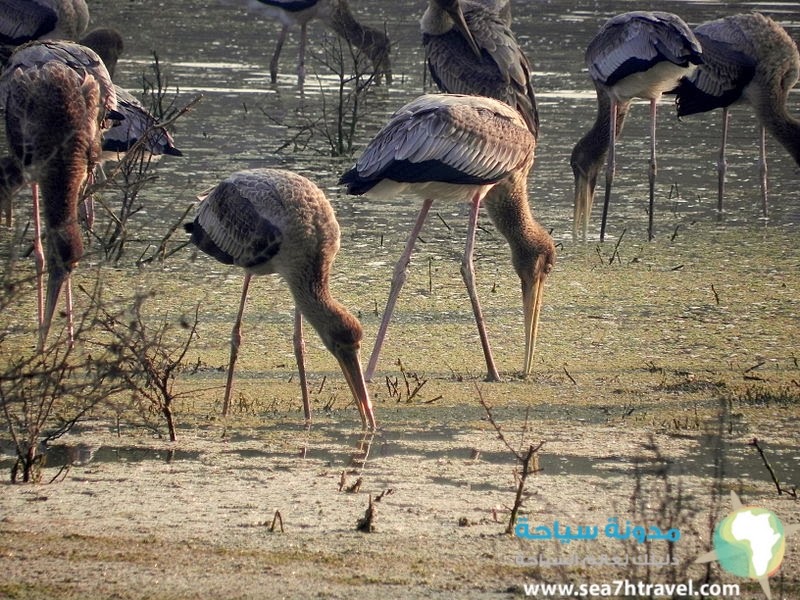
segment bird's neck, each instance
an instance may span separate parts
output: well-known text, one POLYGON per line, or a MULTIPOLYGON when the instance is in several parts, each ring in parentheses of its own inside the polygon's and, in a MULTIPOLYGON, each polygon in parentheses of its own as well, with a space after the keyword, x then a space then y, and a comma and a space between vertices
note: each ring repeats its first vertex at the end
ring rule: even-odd
POLYGON ((492 188, 485 198, 484 203, 488 214, 497 229, 508 241, 512 255, 512 262, 517 272, 527 268, 528 257, 537 255, 543 240, 549 240, 549 233, 534 219, 527 192, 527 173, 515 172, 492 188))
POLYGON ((71 272, 83 253, 83 246, 81 230, 78 220, 78 205, 86 177, 85 164, 81 174, 80 170, 75 176, 57 177, 51 172, 43 174, 39 179, 39 186, 43 202, 46 227, 46 236, 48 243, 48 270, 51 274, 71 272))
POLYGON ((341 0, 334 0, 330 5, 328 10, 323 13, 322 20, 339 35, 349 40, 353 37, 353 41, 359 37, 358 33, 363 34, 366 28, 359 22, 356 19, 346 2, 341 0))
POLYGON ((381 64, 388 61, 389 47, 389 41, 384 32, 362 24, 356 19, 345 0, 334 0, 331 4, 329 10, 322 15, 322 20, 338 35, 346 40, 355 47, 363 51, 372 62, 374 67, 388 70, 388 64, 381 64))
POLYGON ((78 203, 82 195, 88 175, 89 164, 84 157, 66 155, 54 155, 49 159, 45 168, 40 171, 38 182, 42 193, 45 221, 49 226, 54 227, 76 218, 78 203))
POLYGON ((330 10, 323 15, 323 21, 338 35, 344 38, 358 48, 364 48, 373 29, 358 22, 346 2, 335 1, 331 3, 330 10))
POLYGON ((340 322, 344 319, 343 314, 347 313, 346 309, 331 295, 329 287, 329 265, 325 266, 315 262, 309 268, 294 270, 295 275, 289 286, 293 293, 295 304, 309 324, 319 333, 335 322, 340 322))
POLYGON ((785 104, 776 109, 773 107, 763 110, 758 110, 759 118, 762 124, 779 142, 789 153, 800 167, 800 121, 788 113, 785 104))
MULTIPOLYGON (((602 90, 597 88, 597 112, 595 120, 590 130, 581 138, 573 149, 572 160, 573 168, 578 168, 588 180, 593 181, 596 177, 605 161, 610 141, 611 115, 611 98, 602 90)), ((630 105, 630 101, 616 103, 616 136, 620 136, 630 105)))

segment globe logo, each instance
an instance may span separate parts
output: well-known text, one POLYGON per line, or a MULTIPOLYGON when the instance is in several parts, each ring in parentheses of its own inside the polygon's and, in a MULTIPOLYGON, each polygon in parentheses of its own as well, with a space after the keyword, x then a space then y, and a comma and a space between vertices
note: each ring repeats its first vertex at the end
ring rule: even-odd
POLYGON ((716 527, 713 538, 713 546, 720 566, 728 572, 743 578, 759 579, 773 575, 779 568, 783 559, 786 544, 783 525, 774 513, 766 509, 754 507, 744 507, 729 514, 716 527))
POLYGON ((717 561, 724 570, 739 577, 753 579, 758 581, 767 598, 771 600, 771 592, 768 578, 779 569, 784 557, 787 537, 800 531, 800 525, 784 526, 778 517, 772 511, 763 508, 743 505, 736 493, 731 491, 731 502, 733 511, 717 524, 713 537, 713 550, 702 555, 695 559, 696 564, 717 561))

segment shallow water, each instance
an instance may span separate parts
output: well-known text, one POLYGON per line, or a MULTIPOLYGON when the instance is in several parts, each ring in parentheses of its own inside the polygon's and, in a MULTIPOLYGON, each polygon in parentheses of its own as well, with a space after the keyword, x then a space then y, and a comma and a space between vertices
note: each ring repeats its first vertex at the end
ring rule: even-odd
MULTIPOLYGON (((484 218, 475 252, 480 292, 503 382, 480 387, 483 365, 458 268, 467 209, 435 203, 393 324, 378 380, 370 385, 381 430, 365 438, 338 367, 313 334, 307 338, 315 422, 304 430, 290 341, 292 309, 282 282, 263 277, 250 297, 235 390, 241 397, 223 440, 219 416, 230 327, 237 308, 241 273, 185 248, 146 269, 133 264, 149 244, 157 244, 199 193, 236 169, 283 166, 313 178, 329 195, 342 227, 342 245, 333 282, 337 296, 358 315, 371 343, 391 271, 420 202, 410 199, 376 203, 344 195, 336 182, 355 156, 332 158, 320 133, 278 150, 331 105, 337 81, 316 59, 324 29, 312 23, 307 87, 301 97, 294 82, 295 34, 286 42, 278 84, 269 83, 268 67, 278 26, 215 1, 92 0, 93 26, 115 24, 126 34, 126 52, 118 68, 118 82, 137 93, 156 50, 176 107, 203 93, 203 100, 178 122, 175 138, 184 158, 165 157, 155 170, 159 178, 141 190, 144 208, 130 219, 128 250, 115 269, 104 267, 95 243, 75 273, 88 289, 99 272, 109 296, 128 299, 135 288, 156 294, 146 316, 156 323, 190 319, 199 302, 199 335, 179 375, 176 444, 122 421, 122 436, 102 417, 79 424, 49 448, 43 481, 58 480, 58 486, 6 486, 1 495, 4 588, 14 597, 262 597, 277 588, 283 597, 519 598, 522 581, 639 579, 678 582, 709 577, 693 560, 708 550, 709 526, 729 508, 728 489, 796 523, 796 504, 788 494, 778 495, 757 452, 747 441, 757 436, 780 481, 791 489, 800 479, 797 420, 798 224, 797 166, 770 140, 770 219, 762 219, 756 175, 756 128, 746 108, 734 111, 729 148, 729 186, 723 218, 715 214, 718 112, 677 122, 667 101, 660 107, 656 242, 647 244, 647 105, 633 107, 622 138, 608 234, 623 239, 618 262, 608 261, 614 245, 572 243, 572 147, 595 118, 595 99, 582 59, 584 48, 606 17, 629 10, 656 9, 677 12, 692 25, 730 13, 762 9, 800 38, 800 2, 514 2, 514 28, 534 65, 542 132, 529 188, 537 216, 558 241, 559 258, 546 290, 534 375, 524 382, 513 374, 520 365, 519 281, 509 267, 507 245, 484 218), (521 569, 517 556, 568 557, 574 551, 500 536, 518 481, 518 462, 498 439, 476 397, 482 391, 514 447, 546 441, 538 454, 540 474, 528 480, 523 511, 539 522, 603 523, 611 514, 682 529, 679 571, 521 569), (395 359, 431 382, 413 401, 389 395, 379 377, 398 377, 395 359), (382 498, 375 534, 368 539, 353 529, 368 504, 382 498), (364 478, 358 494, 341 493, 345 473, 364 478), (286 520, 286 536, 267 529, 278 510, 286 520)), ((356 155, 394 110, 423 91, 423 61, 418 22, 425 0, 350 0, 355 12, 386 26, 393 41, 394 84, 372 90, 356 132, 356 155)), ((33 347, 33 291, 28 305, 5 308, 12 344, 33 347)), ((772 582, 775 595, 798 598, 796 544, 772 582)), ((613 543, 579 546, 571 556, 639 554, 637 549, 613 543)), ((589 237, 596 240, 600 220, 596 206, 589 237)), ((7 474, 13 459, 0 453, 0 472, 7 474)), ((8 432, 0 435, 0 448, 8 450, 8 432)), ((755 583, 743 596, 761 597, 755 583)), ((168 251, 184 241, 179 230, 168 251)))
MULTIPOLYGON (((295 84, 296 36, 290 38, 283 52, 278 84, 270 84, 267 67, 278 26, 221 3, 197 3, 185 0, 167 3, 94 2, 93 24, 125 24, 126 52, 118 68, 117 81, 133 90, 141 89, 141 79, 156 50, 178 107, 202 92, 203 101, 179 122, 176 140, 186 157, 166 160, 159 168, 160 184, 145 191, 150 223, 172 222, 198 192, 236 169, 276 165, 301 172, 316 181, 331 196, 346 235, 394 228, 397 220, 410 221, 419 203, 408 198, 387 205, 345 196, 337 185, 338 175, 351 165, 353 157, 332 158, 321 136, 315 136, 304 149, 276 152, 299 127, 322 115, 322 97, 330 108, 338 81, 321 62, 322 39, 327 35, 321 23, 311 23, 306 87, 302 99, 295 84)), ((542 128, 530 190, 537 216, 558 240, 571 240, 572 176, 568 161, 572 147, 594 120, 595 95, 583 63, 583 50, 604 20, 620 11, 655 9, 676 12, 691 25, 727 14, 760 10, 778 19, 796 39, 800 25, 800 3, 702 2, 556 2, 514 2, 514 28, 533 65, 542 128)), ((716 112, 676 121, 668 99, 660 104, 656 234, 669 235, 682 223, 716 218, 716 158, 718 150, 720 113, 716 112)), ((798 222, 800 207, 794 200, 799 169, 772 139, 768 146, 772 200, 769 221, 762 220, 755 164, 757 160, 756 129, 749 108, 734 110, 729 146, 729 178, 725 225, 780 225, 798 222)), ((394 84, 373 91, 356 130, 356 151, 374 135, 392 111, 425 90, 418 18, 426 5, 423 1, 371 2, 367 23, 386 26, 393 43, 394 84)), ((608 233, 618 237, 623 229, 636 236, 646 235, 648 109, 643 102, 631 111, 619 149, 618 171, 608 233)), ((434 206, 448 214, 464 214, 455 206, 434 206)), ((352 2, 354 12, 364 14, 367 2, 352 2)), ((599 220, 596 205, 592 231, 596 235, 599 220)))

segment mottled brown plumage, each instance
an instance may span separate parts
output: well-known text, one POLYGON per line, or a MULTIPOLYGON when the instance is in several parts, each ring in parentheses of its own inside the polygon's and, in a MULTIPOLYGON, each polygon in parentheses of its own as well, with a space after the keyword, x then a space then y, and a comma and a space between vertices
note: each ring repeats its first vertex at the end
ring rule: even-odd
POLYGON ((72 337, 70 275, 83 253, 77 209, 84 185, 99 157, 101 125, 105 122, 106 110, 115 107, 115 97, 105 68, 95 53, 88 48, 66 42, 34 42, 18 48, 0 80, 0 100, 5 106, 6 135, 14 159, 34 185, 35 252, 39 277, 39 347, 44 347, 60 289, 66 284, 67 311, 70 337, 72 337), (39 222, 39 191, 43 199, 47 247, 46 262, 48 281, 45 294, 41 282, 45 265, 45 256, 42 249, 39 222), (112 89, 110 98, 105 92, 112 89))
POLYGON ((121 34, 117 29, 108 27, 98 27, 88 32, 80 39, 79 43, 93 49, 102 60, 111 78, 113 79, 117 62, 124 49, 124 42, 121 34))
POLYGON ((766 216, 768 199, 765 131, 769 131, 800 166, 800 120, 790 114, 787 108, 788 94, 797 82, 800 71, 800 54, 793 39, 777 22, 759 13, 750 13, 731 16, 701 24, 693 30, 703 47, 704 62, 689 76, 683 80, 677 90, 677 108, 679 117, 722 108, 723 135, 718 164, 718 209, 722 209, 726 168, 725 147, 730 108, 738 104, 747 104, 751 106, 761 126, 760 147, 760 177, 763 209, 766 216))
POLYGON ((89 10, 85 0, 0 0, 0 43, 17 46, 36 39, 69 40, 77 40, 86 29, 89 22, 89 10))
POLYGON ((201 202, 194 222, 186 225, 192 241, 200 249, 222 263, 235 265, 245 269, 245 278, 238 315, 233 330, 223 413, 227 414, 232 387, 232 378, 241 338, 241 322, 250 280, 253 275, 280 274, 286 281, 295 302, 295 348, 306 420, 311 418, 305 373, 302 331, 303 316, 319 334, 325 346, 337 359, 358 406, 364 427, 374 429, 376 424, 372 406, 360 366, 359 351, 363 333, 360 323, 330 294, 329 283, 331 267, 339 248, 340 232, 332 207, 322 191, 308 179, 289 171, 274 169, 255 169, 234 173, 215 187, 201 202))

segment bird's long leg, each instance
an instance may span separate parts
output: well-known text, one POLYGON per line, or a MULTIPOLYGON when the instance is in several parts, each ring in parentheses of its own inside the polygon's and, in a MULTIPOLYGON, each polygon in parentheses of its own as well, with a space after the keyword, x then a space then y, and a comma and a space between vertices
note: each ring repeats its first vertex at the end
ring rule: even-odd
POLYGON ((721 145, 717 164, 718 180, 718 200, 717 207, 720 214, 723 210, 723 202, 725 183, 725 178, 727 170, 726 145, 727 145, 728 129, 730 118, 730 112, 728 107, 724 107, 722 113, 722 134, 721 145))
POLYGON ((43 351, 45 342, 44 311, 44 284, 43 280, 45 261, 44 252, 41 237, 41 224, 39 206, 39 189, 37 183, 32 184, 33 206, 34 236, 33 245, 36 269, 37 287, 37 304, 39 331, 39 352, 43 351))
POLYGON ((615 150, 616 132, 617 110, 617 101, 612 99, 610 106, 609 131, 609 145, 607 162, 606 166, 605 189, 604 203, 601 223, 600 242, 604 241, 606 225, 615 168, 615 150))
POLYGON ((303 335, 302 315, 299 308, 295 307, 295 319, 293 341, 294 351, 298 369, 304 412, 306 423, 310 423, 311 419, 311 412, 306 372, 305 367, 305 347, 303 335))
POLYGON ((276 83, 277 79, 279 58, 285 41, 288 34, 288 26, 283 26, 279 35, 274 53, 270 63, 270 78, 272 83, 276 83))
POLYGON ((426 199, 423 203, 402 255, 395 266, 389 296, 365 375, 365 380, 370 381, 376 369, 381 348, 387 332, 389 322, 394 310, 397 298, 408 276, 408 266, 417 239, 433 201, 432 199, 426 199))
POLYGON ((4 217, 4 222, 6 227, 9 228, 11 227, 13 220, 13 207, 10 198, 7 198, 3 195, 0 199, 0 212, 4 217))
POLYGON ((649 185, 649 204, 648 227, 648 241, 652 240, 654 236, 653 229, 654 215, 655 182, 657 173, 656 150, 656 128, 657 106, 658 98, 653 98, 650 102, 650 110, 651 124, 650 139, 651 143, 650 160, 648 173, 649 185))
POLYGON ((303 87, 305 76, 305 56, 307 40, 307 23, 303 23, 301 26, 300 39, 298 63, 298 86, 303 87))
POLYGON ((499 381, 500 377, 494 362, 476 288, 473 258, 476 233, 481 200, 480 195, 476 194, 471 203, 466 244, 461 266, 461 273, 467 288, 476 322, 487 367, 487 381, 499 381))
POLYGON ((226 417, 228 413, 230 405, 230 400, 232 389, 233 375, 240 345, 242 340, 241 331, 241 323, 245 306, 249 286, 252 275, 246 272, 244 279, 243 286, 238 314, 232 330, 231 339, 231 347, 228 371, 223 405, 222 416, 226 417))
POLYGON ((64 290, 65 294, 68 340, 68 344, 70 348, 74 347, 74 331, 73 308, 73 304, 71 282, 71 274, 68 273, 66 277, 64 290))
POLYGON ((764 218, 768 216, 768 174, 766 154, 766 130, 764 126, 760 126, 760 142, 759 165, 760 180, 762 199, 762 209, 764 218))

